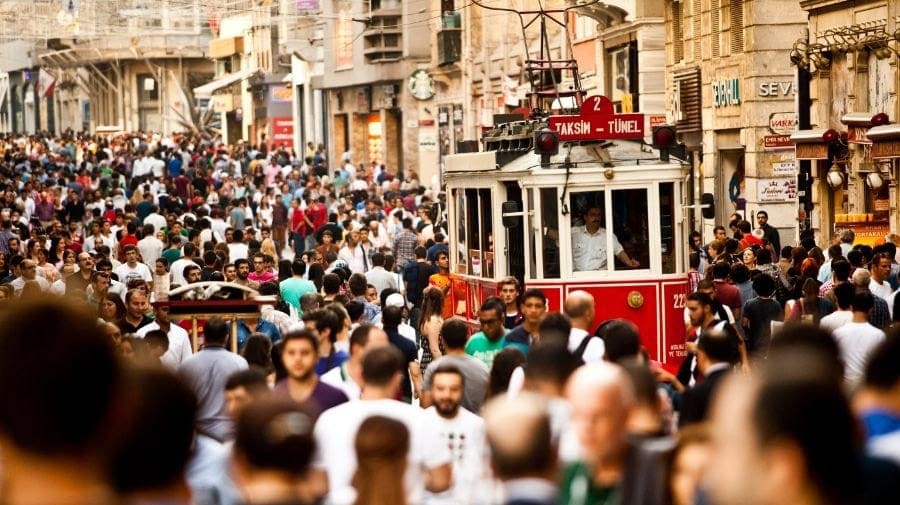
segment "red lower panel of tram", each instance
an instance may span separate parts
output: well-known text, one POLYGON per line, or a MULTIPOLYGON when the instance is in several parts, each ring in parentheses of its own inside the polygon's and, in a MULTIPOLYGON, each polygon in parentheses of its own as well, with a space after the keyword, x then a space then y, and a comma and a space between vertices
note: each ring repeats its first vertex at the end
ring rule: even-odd
MULTIPOLYGON (((591 293, 596 303, 595 328, 603 321, 620 318, 629 320, 638 327, 643 345, 651 360, 658 362, 674 373, 686 355, 685 344, 686 339, 684 317, 685 297, 688 292, 687 278, 669 278, 655 279, 563 282, 543 281, 526 281, 526 288, 534 287, 542 290, 547 295, 549 311, 561 311, 565 297, 570 291, 582 290, 591 293)), ((484 300, 497 294, 497 282, 453 275, 452 295, 456 315, 476 324, 478 309, 484 300)))

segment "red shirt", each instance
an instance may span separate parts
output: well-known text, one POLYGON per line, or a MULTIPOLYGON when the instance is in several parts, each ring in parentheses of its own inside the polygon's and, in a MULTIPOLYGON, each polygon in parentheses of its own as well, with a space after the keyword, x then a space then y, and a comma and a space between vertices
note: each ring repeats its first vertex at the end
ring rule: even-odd
POLYGON ((714 282, 716 293, 716 299, 721 303, 730 307, 733 311, 742 309, 740 292, 737 287, 720 279, 716 279, 714 282))
POLYGON ((307 208, 307 215, 312 223, 314 230, 317 231, 327 222, 327 212, 325 207, 322 203, 317 203, 307 208))
POLYGON ((306 227, 305 214, 302 209, 298 207, 293 210, 291 221, 291 231, 300 233, 306 235, 306 227))

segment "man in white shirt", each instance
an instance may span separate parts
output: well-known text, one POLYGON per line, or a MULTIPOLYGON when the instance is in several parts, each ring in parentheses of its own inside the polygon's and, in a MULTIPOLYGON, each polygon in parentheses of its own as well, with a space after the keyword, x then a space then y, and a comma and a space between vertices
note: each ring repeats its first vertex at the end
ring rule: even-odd
POLYGON ((344 246, 338 252, 338 259, 345 261, 352 273, 364 273, 368 270, 367 266, 368 260, 363 249, 360 248, 360 236, 358 226, 354 226, 348 234, 344 246))
MULTIPOLYGON (((592 271, 607 269, 607 230, 602 227, 603 217, 600 207, 595 204, 589 204, 584 215, 585 226, 573 228, 572 235, 573 271, 592 271)), ((628 267, 633 268, 641 267, 639 262, 630 258, 617 239, 613 234, 612 243, 614 255, 628 267)))
POLYGON ((192 265, 198 265, 195 259, 198 253, 198 250, 195 244, 191 242, 187 242, 183 248, 183 256, 172 263, 169 270, 172 284, 183 286, 187 284, 184 274, 185 267, 192 265))
POLYGON ((571 321, 572 326, 569 337, 568 349, 575 354, 578 349, 582 350, 580 357, 586 363, 602 361, 605 351, 605 346, 601 338, 595 338, 589 333, 594 323, 595 313, 595 301, 592 295, 584 291, 579 290, 569 293, 564 302, 564 311, 571 321))
POLYGON ((844 363, 844 374, 845 382, 851 386, 855 386, 862 377, 870 354, 885 338, 884 332, 868 323, 869 313, 873 306, 873 297, 871 293, 863 290, 855 293, 851 303, 853 314, 852 320, 833 331, 833 335, 839 346, 841 357, 844 363))
POLYGON ((144 264, 149 266, 154 266, 157 259, 161 257, 162 252, 165 248, 165 244, 155 236, 155 229, 153 224, 145 224, 142 230, 143 234, 143 238, 137 242, 137 246, 144 264))
POLYGON ((361 391, 361 386, 363 382, 362 371, 362 360, 366 352, 376 347, 389 345, 387 334, 381 329, 369 323, 362 323, 352 331, 349 341, 350 355, 349 359, 337 367, 331 369, 320 377, 322 382, 341 389, 351 401, 360 399, 361 391))
POLYGON ((364 355, 362 368, 363 390, 360 401, 351 401, 332 408, 322 413, 315 425, 314 434, 317 446, 313 464, 318 471, 327 473, 328 491, 326 502, 331 505, 350 505, 355 499, 355 492, 351 482, 357 466, 354 444, 358 428, 366 418, 376 415, 386 416, 403 422, 411 433, 405 482, 409 503, 418 505, 425 489, 433 493, 443 492, 450 488, 452 473, 451 454, 440 436, 437 428, 419 407, 395 400, 399 391, 404 365, 400 352, 392 346, 382 346, 371 350, 364 355))
POLYGON ((180 365, 193 355, 193 350, 189 335, 186 330, 171 322, 169 319, 169 306, 158 306, 154 308, 155 321, 137 330, 136 335, 141 338, 145 337, 148 332, 155 330, 160 330, 166 333, 168 337, 169 345, 168 350, 160 357, 160 362, 171 370, 176 371, 180 365))
POLYGON ((853 312, 851 308, 853 297, 855 293, 855 287, 850 283, 845 282, 834 287, 833 291, 837 304, 837 310, 821 318, 818 324, 820 328, 833 333, 837 329, 847 323, 851 322, 853 318, 853 312))
POLYGON ((154 228, 154 232, 162 229, 166 228, 168 224, 165 217, 158 212, 159 208, 155 205, 151 207, 151 211, 143 220, 143 225, 151 224, 154 228))
POLYGON ((384 290, 390 288, 398 290, 398 285, 397 276, 384 269, 385 258, 385 254, 379 251, 372 254, 372 267, 365 275, 368 283, 375 287, 379 297, 384 290))
POLYGON ((130 244, 124 247, 126 262, 120 265, 114 270, 121 283, 127 286, 130 280, 135 279, 140 279, 152 285, 152 273, 147 265, 138 261, 138 250, 136 246, 130 244))
POLYGON ((875 255, 870 264, 870 268, 871 278, 869 287, 872 294, 878 296, 887 302, 891 298, 892 290, 890 285, 887 280, 891 273, 892 261, 889 255, 883 253, 875 255))
POLYGON ((444 493, 434 494, 426 493, 425 503, 432 505, 442 504, 465 505, 485 502, 475 498, 481 483, 487 481, 483 466, 484 456, 484 421, 477 415, 460 406, 464 389, 464 376, 459 369, 448 363, 437 368, 432 376, 432 391, 433 405, 425 410, 429 423, 437 427, 442 441, 450 450, 453 464, 453 486, 444 493))

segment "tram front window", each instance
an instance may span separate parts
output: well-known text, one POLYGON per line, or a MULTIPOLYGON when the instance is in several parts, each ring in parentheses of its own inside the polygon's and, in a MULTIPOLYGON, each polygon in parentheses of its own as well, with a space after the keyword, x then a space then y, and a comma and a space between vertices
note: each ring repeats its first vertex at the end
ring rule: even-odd
POLYGON ((643 188, 634 190, 612 190, 612 216, 607 216, 606 196, 603 191, 580 192, 571 194, 570 205, 573 214, 572 223, 572 256, 573 272, 592 271, 607 271, 612 260, 614 270, 645 268, 649 268, 647 208, 647 193, 643 188))

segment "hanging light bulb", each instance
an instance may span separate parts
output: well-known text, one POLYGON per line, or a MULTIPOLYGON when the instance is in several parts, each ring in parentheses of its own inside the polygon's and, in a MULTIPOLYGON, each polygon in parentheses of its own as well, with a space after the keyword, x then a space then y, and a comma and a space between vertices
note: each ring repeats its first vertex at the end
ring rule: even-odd
POLYGON ((866 184, 873 190, 879 190, 884 185, 884 181, 880 173, 876 172, 870 172, 866 177, 866 184))
POLYGON ((834 190, 841 188, 844 184, 844 176, 843 172, 837 163, 833 163, 826 177, 827 182, 830 187, 834 190))

